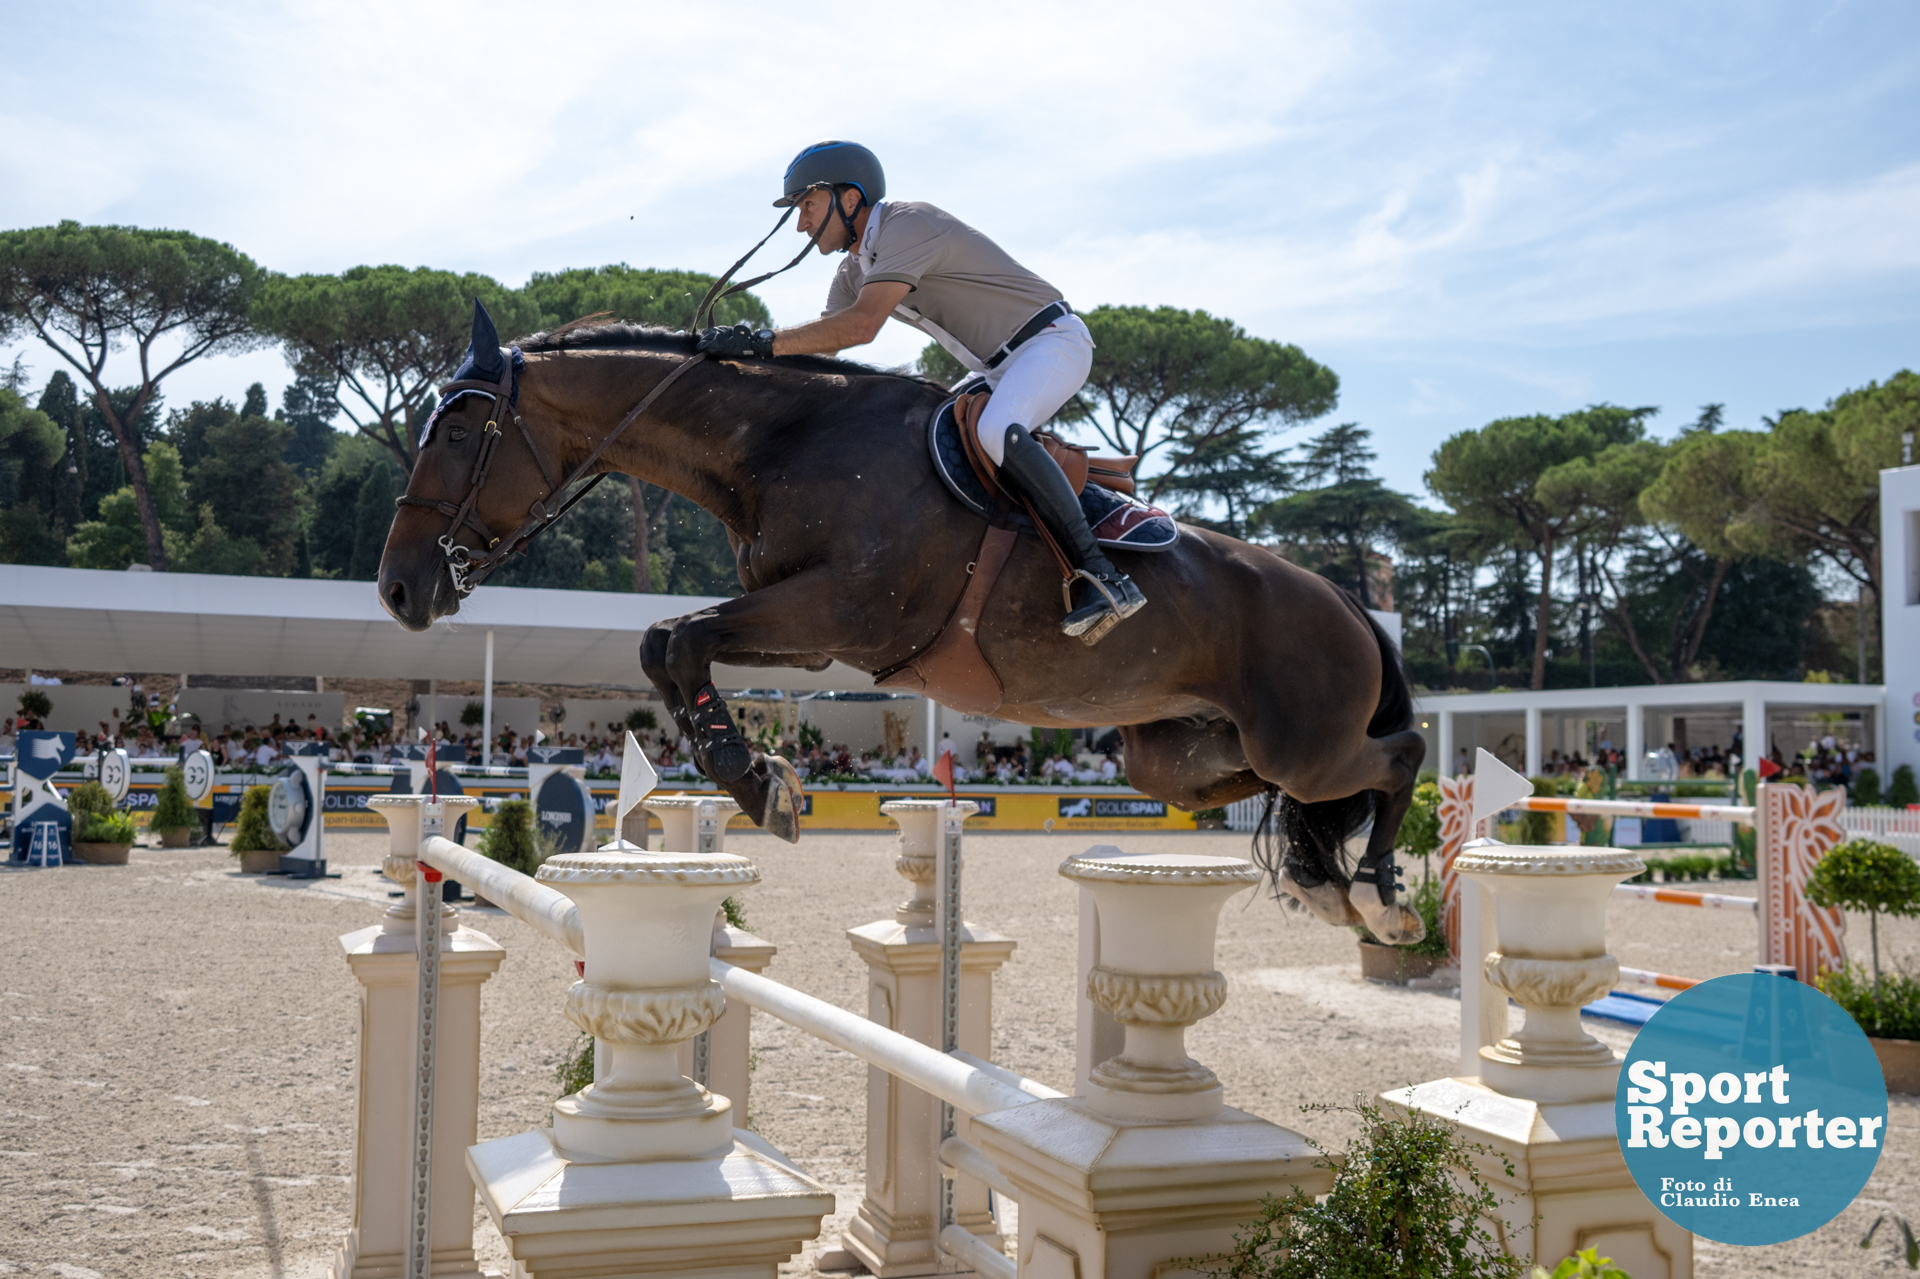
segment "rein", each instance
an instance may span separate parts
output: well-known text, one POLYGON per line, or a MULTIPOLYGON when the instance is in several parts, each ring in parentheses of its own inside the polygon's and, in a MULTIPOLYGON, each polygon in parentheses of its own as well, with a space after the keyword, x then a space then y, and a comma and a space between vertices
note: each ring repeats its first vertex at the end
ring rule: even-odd
MULTIPOLYGON (((466 496, 459 504, 408 495, 396 498, 396 507, 421 506, 450 518, 448 530, 437 540, 457 595, 464 599, 504 562, 583 499, 608 473, 602 471, 549 512, 547 503, 580 480, 613 442, 689 369, 708 357, 698 351, 668 373, 613 429, 571 473, 556 485, 544 454, 516 410, 518 347, 503 357, 503 366, 498 380, 460 379, 442 386, 436 415, 454 397, 467 392, 490 396, 492 403, 466 496), (523 436, 547 486, 547 493, 531 505, 527 518, 505 537, 495 537, 475 509, 502 434, 499 424, 503 409, 523 436), (486 547, 477 553, 453 540, 466 527, 480 536, 486 547)), ((789 264, 728 288, 728 281, 790 218, 795 206, 789 206, 771 231, 715 281, 696 308, 690 331, 698 332, 716 303, 794 268, 814 248, 829 222, 825 220, 789 264)), ((848 224, 850 247, 853 241, 851 221, 835 200, 835 208, 848 224)))
POLYGON ((621 434, 688 370, 708 357, 696 351, 668 373, 561 482, 555 484, 545 457, 515 408, 515 350, 505 358, 499 380, 461 379, 441 388, 442 406, 451 397, 470 392, 490 396, 492 403, 466 496, 459 504, 403 494, 395 506, 418 506, 433 510, 451 519, 447 531, 437 540, 457 594, 464 599, 497 567, 565 514, 608 474, 601 471, 551 511, 547 504, 582 478, 621 434), (505 537, 495 537, 475 509, 502 433, 499 423, 503 407, 526 441, 548 487, 546 494, 531 505, 527 518, 505 537), (478 554, 454 540, 463 527, 473 529, 486 545, 478 554))

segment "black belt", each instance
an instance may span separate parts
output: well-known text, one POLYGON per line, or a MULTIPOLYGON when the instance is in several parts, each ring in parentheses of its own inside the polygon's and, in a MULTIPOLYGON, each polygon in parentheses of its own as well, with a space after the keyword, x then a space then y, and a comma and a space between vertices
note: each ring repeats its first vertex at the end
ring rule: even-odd
POLYGON ((1072 314, 1072 308, 1063 301, 1055 301, 1037 312, 984 363, 987 369, 995 368, 1003 362, 1019 347, 1033 338, 1060 319, 1072 314))

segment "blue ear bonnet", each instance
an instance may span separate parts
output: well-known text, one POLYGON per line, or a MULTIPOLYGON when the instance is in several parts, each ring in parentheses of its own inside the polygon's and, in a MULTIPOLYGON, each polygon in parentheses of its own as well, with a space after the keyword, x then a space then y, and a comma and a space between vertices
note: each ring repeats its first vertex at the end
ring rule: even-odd
MULTIPOLYGON (((450 381, 459 381, 471 379, 492 380, 497 379, 504 359, 510 358, 514 376, 509 397, 510 406, 517 405, 518 391, 518 373, 525 367, 525 359, 519 348, 493 348, 491 359, 483 367, 471 347, 450 381)), ((422 428, 416 448, 423 449, 427 446, 438 418, 446 409, 463 396, 486 394, 478 390, 464 389, 456 391, 440 400, 422 428)))

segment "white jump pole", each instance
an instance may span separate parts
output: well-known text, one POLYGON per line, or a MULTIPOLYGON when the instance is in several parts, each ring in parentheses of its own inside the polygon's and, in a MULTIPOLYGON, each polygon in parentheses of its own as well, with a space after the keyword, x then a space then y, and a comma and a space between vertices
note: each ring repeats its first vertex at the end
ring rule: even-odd
POLYGON ((495 632, 490 628, 486 633, 485 647, 482 734, 483 739, 479 762, 484 766, 491 764, 492 742, 492 716, 494 649, 495 632))

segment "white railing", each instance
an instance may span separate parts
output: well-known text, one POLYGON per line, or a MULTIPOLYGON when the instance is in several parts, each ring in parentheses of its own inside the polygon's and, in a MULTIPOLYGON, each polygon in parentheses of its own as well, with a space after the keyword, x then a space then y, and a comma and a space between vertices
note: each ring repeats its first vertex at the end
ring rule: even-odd
MULTIPOLYGON (((710 960, 710 975, 729 999, 765 1013, 850 1054, 971 1117, 1067 1095, 959 1050, 946 1054, 846 1010, 724 961, 710 960)), ((579 909, 570 898, 534 879, 440 836, 423 840, 418 861, 456 879, 580 958, 587 953, 579 909)), ((939 1248, 986 1279, 1015 1279, 1017 1268, 1004 1254, 963 1227, 947 1223, 936 1236, 939 1248)), ((948 1136, 938 1148, 939 1160, 949 1168, 976 1177, 1009 1199, 1018 1199, 1012 1183, 982 1150, 958 1137, 948 1136)))
POLYGON ((1865 837, 1891 845, 1920 858, 1920 808, 1864 807, 1849 806, 1843 812, 1840 819, 1842 827, 1852 836, 1865 837))

